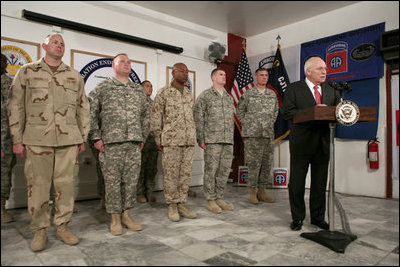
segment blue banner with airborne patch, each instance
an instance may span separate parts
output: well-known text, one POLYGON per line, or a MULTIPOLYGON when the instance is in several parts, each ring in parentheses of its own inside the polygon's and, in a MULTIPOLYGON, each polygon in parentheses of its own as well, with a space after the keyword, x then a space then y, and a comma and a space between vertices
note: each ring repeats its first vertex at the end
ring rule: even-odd
MULTIPOLYGON (((385 22, 343 33, 319 39, 301 44, 301 64, 304 65, 304 61, 311 55, 320 55, 325 61, 328 69, 327 76, 327 81, 352 81, 364 79, 383 77, 384 73, 384 61, 380 51, 380 36, 385 27, 385 22)), ((301 79, 305 79, 304 71, 302 66, 300 73, 301 79)))

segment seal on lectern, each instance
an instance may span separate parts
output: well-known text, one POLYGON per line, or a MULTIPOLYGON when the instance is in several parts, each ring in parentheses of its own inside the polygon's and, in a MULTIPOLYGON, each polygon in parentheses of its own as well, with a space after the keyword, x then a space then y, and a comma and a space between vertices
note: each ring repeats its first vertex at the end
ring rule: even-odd
POLYGON ((358 106, 353 102, 349 100, 343 100, 336 106, 335 117, 336 115, 336 120, 341 124, 345 126, 351 126, 355 124, 358 121, 360 112, 358 106))

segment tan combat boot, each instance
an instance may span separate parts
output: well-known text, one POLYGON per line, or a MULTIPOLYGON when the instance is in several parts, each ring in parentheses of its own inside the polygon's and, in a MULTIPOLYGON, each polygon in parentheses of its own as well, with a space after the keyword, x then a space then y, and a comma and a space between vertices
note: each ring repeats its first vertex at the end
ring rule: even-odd
POLYGON ((274 198, 268 196, 265 191, 263 187, 259 187, 258 189, 257 196, 258 200, 269 203, 273 203, 275 202, 274 198))
POLYGON ((234 209, 234 205, 230 203, 225 202, 222 198, 220 198, 216 200, 216 203, 221 209, 231 211, 234 209))
POLYGON ((146 195, 148 201, 151 202, 156 202, 156 199, 154 195, 150 192, 149 191, 146 195))
POLYGON ((129 229, 133 231, 139 231, 143 229, 141 224, 140 223, 133 220, 132 219, 130 216, 130 210, 128 209, 122 213, 121 223, 123 227, 124 226, 129 229))
POLYGON ((36 230, 32 241, 31 240, 30 247, 33 252, 35 252, 40 251, 45 249, 48 241, 46 230, 46 228, 41 228, 43 229, 36 230))
POLYGON ((255 187, 250 187, 250 203, 254 204, 258 204, 259 202, 257 198, 257 188, 255 187))
POLYGON ((176 203, 173 203, 169 204, 168 212, 168 216, 170 220, 174 222, 178 222, 180 219, 180 217, 178 211, 177 205, 176 203))
POLYGON ((186 218, 193 219, 197 217, 197 214, 194 212, 190 210, 182 203, 178 203, 178 208, 179 214, 186 218))
POLYGON ((123 232, 121 221, 121 214, 119 213, 112 213, 111 216, 110 231, 112 235, 121 235, 123 232))
POLYGON ((137 196, 137 201, 140 203, 146 203, 147 201, 146 197, 144 196, 146 195, 141 194, 137 196))
POLYGON ((75 245, 79 243, 79 239, 76 235, 71 232, 67 226, 67 223, 60 224, 62 225, 57 226, 57 229, 56 238, 63 241, 65 243, 69 245, 75 245))
POLYGON ((11 214, 8 213, 5 207, 6 201, 6 199, 5 198, 1 198, 1 223, 4 223, 13 222, 14 220, 11 214))
POLYGON ((218 214, 219 214, 223 211, 222 210, 216 203, 215 200, 208 200, 207 203, 207 209, 212 212, 218 214))

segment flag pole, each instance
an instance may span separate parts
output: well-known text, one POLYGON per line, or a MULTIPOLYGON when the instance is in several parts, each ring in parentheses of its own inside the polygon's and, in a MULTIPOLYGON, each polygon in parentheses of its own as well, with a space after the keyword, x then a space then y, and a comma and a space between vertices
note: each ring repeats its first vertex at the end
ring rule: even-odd
POLYGON ((278 35, 276 39, 277 41, 278 39, 278 49, 280 45, 279 43, 281 38, 279 34, 278 35))
MULTIPOLYGON (((246 39, 243 39, 242 45, 243 49, 246 54, 247 57, 247 46, 246 39)), ((241 135, 242 142, 243 144, 243 149, 245 145, 245 140, 243 136, 242 135, 242 131, 241 127, 238 127, 240 135, 241 135)), ((246 157, 244 157, 244 166, 247 166, 246 157)))
POLYGON ((281 153, 280 146, 281 142, 279 140, 278 145, 278 156, 279 154, 278 159, 279 159, 278 162, 278 168, 280 168, 280 164, 281 160, 280 159, 280 153, 281 155, 280 151, 281 153))
MULTIPOLYGON (((246 54, 246 42, 244 39, 242 43, 242 51, 241 58, 236 70, 234 77, 233 85, 231 89, 231 94, 236 109, 237 109, 242 95, 249 89, 254 86, 254 82, 253 75, 249 66, 246 54)), ((245 139, 242 134, 242 130, 240 126, 240 122, 239 122, 235 112, 234 116, 235 124, 241 140, 244 147, 245 139)), ((246 160, 244 160, 244 164, 246 164, 246 160)), ((236 136, 236 130, 235 133, 236 136)), ((239 141, 239 135, 238 138, 239 141)))
POLYGON ((279 112, 276 119, 274 126, 275 131, 274 136, 274 144, 278 144, 278 168, 273 168, 273 188, 277 188, 281 187, 286 188, 288 187, 288 182, 287 178, 288 170, 287 168, 281 167, 281 143, 289 134, 288 125, 287 121, 283 120, 282 116, 284 95, 285 89, 289 83, 289 79, 284 65, 282 56, 280 42, 281 38, 279 33, 276 38, 277 42, 277 47, 273 61, 273 64, 270 73, 270 89, 272 89, 276 95, 278 102, 279 108, 279 112))
MULTIPOLYGON (((278 141, 278 168, 280 168, 281 157, 280 148, 282 138, 279 138, 278 141)), ((280 49, 280 45, 279 43, 281 38, 279 34, 278 35, 276 39, 278 42, 277 49, 280 49)))

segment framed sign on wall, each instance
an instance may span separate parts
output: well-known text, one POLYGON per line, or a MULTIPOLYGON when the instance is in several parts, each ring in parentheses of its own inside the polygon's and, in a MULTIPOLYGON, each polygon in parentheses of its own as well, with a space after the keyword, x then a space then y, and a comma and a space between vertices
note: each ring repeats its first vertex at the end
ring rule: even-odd
POLYGON ((40 44, 32 42, 21 40, 5 37, 1 37, 1 53, 7 57, 8 63, 6 69, 6 73, 9 77, 13 78, 21 67, 26 64, 36 61, 40 59, 40 44))

